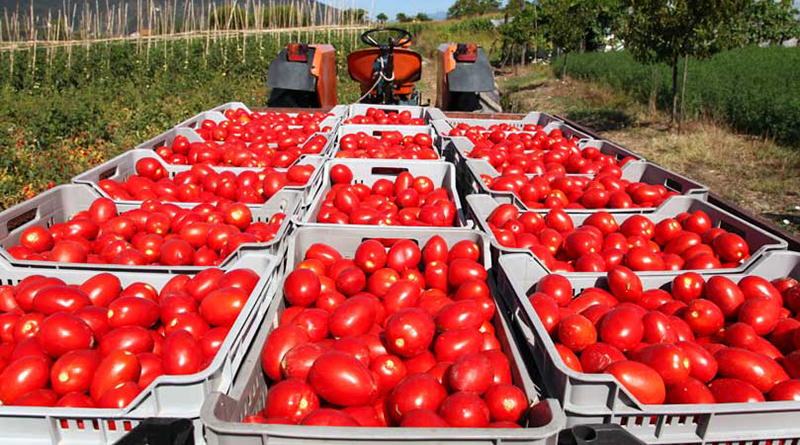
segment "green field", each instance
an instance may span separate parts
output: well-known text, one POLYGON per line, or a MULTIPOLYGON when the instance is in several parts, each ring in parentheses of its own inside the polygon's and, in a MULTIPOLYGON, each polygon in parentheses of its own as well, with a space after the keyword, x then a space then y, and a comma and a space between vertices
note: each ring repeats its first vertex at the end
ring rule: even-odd
MULTIPOLYGON (((765 47, 748 47, 724 52, 706 60, 690 60, 688 81, 686 91, 686 110, 690 117, 708 117, 723 122, 737 131, 767 137, 787 145, 800 148, 800 48, 787 48, 779 46, 765 47)), ((570 54, 566 71, 571 77, 598 81, 620 91, 626 92, 638 101, 647 102, 651 96, 655 82, 659 106, 667 109, 670 102, 671 81, 669 68, 665 65, 648 66, 637 63, 628 52, 570 54)), ((563 65, 563 60, 555 64, 554 70, 559 73, 563 65)))
MULTIPOLYGON (((132 41, 52 49, 38 48, 34 59, 32 49, 0 53, 0 145, 3 149, 0 166, 0 208, 7 207, 45 189, 49 182, 66 183, 71 177, 164 131, 194 114, 225 102, 238 101, 255 106, 264 105, 267 91, 266 80, 269 64, 288 39, 334 43, 339 54, 346 54, 357 45, 353 34, 325 33, 314 35, 268 35, 214 39, 205 38, 164 40, 147 45, 132 41)), ((348 79, 343 57, 338 57, 339 102, 351 102, 359 96, 357 86, 348 79)))

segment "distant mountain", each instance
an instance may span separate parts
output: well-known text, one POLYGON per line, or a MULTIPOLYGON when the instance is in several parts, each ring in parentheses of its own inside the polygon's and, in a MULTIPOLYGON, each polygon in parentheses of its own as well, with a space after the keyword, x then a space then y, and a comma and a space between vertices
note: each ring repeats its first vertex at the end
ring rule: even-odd
POLYGON ((447 17, 447 12, 445 11, 439 11, 434 13, 428 14, 431 19, 434 20, 445 20, 447 17))

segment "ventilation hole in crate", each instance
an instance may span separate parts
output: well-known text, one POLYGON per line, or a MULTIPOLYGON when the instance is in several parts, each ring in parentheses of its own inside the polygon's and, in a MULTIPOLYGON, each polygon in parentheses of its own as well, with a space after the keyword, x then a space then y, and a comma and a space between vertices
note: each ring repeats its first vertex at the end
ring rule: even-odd
POLYGON ((61 429, 70 429, 68 420, 66 419, 59 419, 59 425, 61 429))
POLYGON ((364 180, 360 179, 355 179, 351 182, 353 182, 353 184, 363 184, 364 182, 364 180))
POLYGON ((399 175, 404 172, 408 172, 408 168, 398 167, 374 167, 370 170, 372 175, 388 175, 395 176, 399 175))
POLYGON ((635 419, 634 425, 641 426, 644 424, 645 417, 641 416, 637 416, 633 418, 635 419))
POLYGON ((658 421, 658 416, 651 416, 649 422, 650 425, 656 425, 658 421))
POLYGON ((116 431, 117 428, 116 423, 116 422, 112 420, 108 420, 107 423, 109 431, 116 431))
POLYGON ((618 419, 621 426, 627 426, 628 424, 628 418, 626 417, 622 417, 618 419))
POLYGON ((123 424, 123 429, 126 431, 131 431, 132 427, 132 423, 129 421, 124 421, 123 424))
POLYGON ((46 227, 49 228, 56 223, 53 217, 51 215, 51 217, 47 219, 46 223, 46 227))
POLYGON ((117 168, 118 167, 114 166, 102 172, 98 175, 98 180, 102 180, 107 179, 113 176, 117 173, 117 168))
POLYGON ((38 208, 34 208, 29 210, 22 214, 9 220, 6 224, 6 227, 9 233, 10 232, 19 227, 33 220, 36 216, 38 212, 38 208))
POLYGON ((687 421, 687 417, 685 416, 679 416, 678 419, 678 424, 685 425, 687 421))
POLYGON ((691 421, 692 424, 699 425, 701 421, 701 417, 699 416, 692 416, 690 421, 691 421))
MULTIPOLYGON (((99 421, 95 419, 96 420, 92 420, 92 428, 95 430, 99 430, 100 428, 100 423, 99 421)), ((82 422, 84 421, 79 421, 81 424, 82 426, 82 422)))

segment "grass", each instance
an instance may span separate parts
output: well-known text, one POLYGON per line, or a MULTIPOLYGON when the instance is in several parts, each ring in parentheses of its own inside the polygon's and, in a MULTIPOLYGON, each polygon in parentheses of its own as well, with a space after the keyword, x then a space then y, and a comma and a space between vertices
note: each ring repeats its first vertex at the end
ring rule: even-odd
POLYGON ((712 191, 757 214, 767 218, 796 233, 800 233, 800 151, 776 143, 769 139, 735 133, 724 124, 709 119, 699 118, 686 121, 681 134, 672 129, 667 114, 652 110, 628 95, 596 82, 567 78, 563 80, 557 79, 548 66, 528 66, 516 76, 509 72, 499 78, 498 82, 507 103, 518 112, 538 110, 567 117, 592 129, 655 162, 707 185, 712 191))

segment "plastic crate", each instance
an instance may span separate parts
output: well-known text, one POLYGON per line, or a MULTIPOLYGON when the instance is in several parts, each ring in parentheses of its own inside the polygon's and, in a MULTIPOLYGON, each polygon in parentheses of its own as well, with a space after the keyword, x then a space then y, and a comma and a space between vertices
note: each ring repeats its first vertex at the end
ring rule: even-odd
MULTIPOLYGON (((181 136, 186 137, 189 143, 193 143, 198 142, 203 143, 210 142, 205 140, 198 134, 194 128, 184 127, 178 126, 154 137, 143 143, 136 146, 135 149, 154 150, 163 146, 169 146, 171 147, 176 137, 181 136)), ((334 144, 333 137, 331 133, 318 132, 308 137, 308 140, 319 135, 326 137, 327 141, 326 145, 320 153, 316 154, 318 156, 325 156, 329 155, 333 148, 334 144)), ((269 146, 277 149, 277 142, 269 143, 269 146)), ((245 144, 249 146, 250 142, 245 144)))
MULTIPOLYGON (((442 187, 447 190, 456 207, 457 212, 456 220, 459 227, 469 227, 473 226, 466 218, 456 187, 456 169, 452 164, 444 162, 434 161, 371 159, 342 159, 331 159, 325 166, 322 184, 317 195, 303 217, 296 218, 297 224, 327 227, 342 227, 346 225, 336 225, 316 222, 323 200, 331 189, 330 170, 334 165, 346 165, 353 173, 353 183, 361 183, 371 186, 380 179, 388 179, 394 181, 399 174, 407 171, 416 177, 422 175, 429 177, 436 187, 442 187)), ((451 227, 436 227, 437 230, 451 230, 451 227)), ((368 225, 351 225, 357 227, 376 227, 368 225)))
MULTIPOLYGON (((558 398, 566 412, 568 426, 598 423, 617 424, 647 444, 702 444, 735 443, 739 444, 796 443, 800 435, 800 402, 775 402, 686 405, 647 405, 638 403, 631 394, 611 375, 578 373, 566 367, 555 349, 552 341, 527 298, 529 290, 548 273, 528 255, 513 254, 501 257, 497 271, 498 289, 512 307, 514 324, 523 332, 530 350, 543 375, 547 395, 558 398)), ((800 253, 785 251, 768 253, 743 274, 726 276, 736 282, 746 275, 757 275, 769 280, 788 276, 800 278, 800 253)), ((584 289, 595 286, 606 287, 605 277, 570 277, 570 281, 576 295, 584 289)), ((644 289, 668 288, 674 276, 641 277, 644 289)), ((705 279, 716 274, 703 272, 705 279)))
MULTIPOLYGON (((6 249, 19 244, 22 233, 28 228, 34 226, 47 227, 67 221, 80 211, 88 210, 93 201, 101 197, 95 190, 81 184, 70 184, 56 187, 19 204, 0 213, 0 255, 14 266, 80 269, 95 269, 99 265, 87 263, 61 263, 49 261, 34 261, 18 260, 10 256, 6 249)), ((244 244, 245 248, 252 248, 279 256, 285 248, 284 238, 290 233, 292 226, 291 219, 293 214, 298 211, 301 199, 298 192, 281 193, 281 199, 273 200, 261 207, 251 211, 254 222, 259 221, 267 222, 276 213, 282 212, 287 215, 274 239, 266 243, 252 243, 244 244)), ((175 273, 195 273, 206 268, 199 266, 178 266, 153 265, 134 267, 144 272, 155 271, 171 271, 175 273)), ((220 263, 220 267, 226 267, 236 261, 239 255, 238 249, 220 263)), ((118 213, 140 208, 140 205, 116 203, 118 213)), ((109 264, 100 266, 107 269, 130 270, 131 266, 109 264)), ((180 207, 190 209, 193 204, 175 204, 180 207)))
MULTIPOLYGON (((254 290, 229 332, 218 353, 206 369, 196 374, 160 376, 136 397, 125 409, 96 409, 0 406, 0 443, 7 444, 108 444, 113 443, 137 426, 144 419, 151 417, 176 417, 192 419, 198 428, 201 405, 211 391, 227 391, 279 286, 278 258, 264 252, 249 252, 225 269, 250 268, 256 271, 261 277, 254 290)), ((3 284, 15 284, 33 273, 56 276, 68 283, 81 283, 98 273, 111 272, 119 278, 123 286, 142 281, 148 282, 160 290, 175 274, 168 271, 143 271, 139 268, 109 269, 98 265, 92 270, 39 270, 12 266, 0 258, 0 279, 3 284)))
MULTIPOLYGON (((193 166, 187 165, 172 165, 167 163, 152 150, 134 149, 120 155, 73 178, 72 182, 76 184, 84 184, 91 187, 102 196, 110 198, 108 194, 98 185, 99 181, 105 179, 122 182, 131 176, 135 175, 135 165, 141 158, 155 158, 165 169, 170 177, 174 177, 177 173, 191 170, 193 166)), ((293 165, 315 165, 315 170, 307 184, 303 186, 286 186, 275 194, 265 204, 247 204, 251 209, 265 206, 274 200, 278 202, 287 198, 283 197, 284 192, 298 192, 302 194, 303 205, 307 205, 322 185, 322 170, 327 158, 320 156, 303 155, 293 165)), ((237 175, 247 171, 262 171, 264 168, 225 167, 211 166, 217 172, 230 171, 237 175)), ((115 201, 119 203, 140 205, 142 201, 115 201)), ((275 169, 281 171, 285 171, 288 169, 275 169)))
POLYGON ((336 156, 340 149, 340 142, 343 136, 350 134, 364 133, 372 137, 380 138, 383 133, 392 132, 398 132, 404 136, 413 136, 421 133, 429 135, 433 142, 433 148, 443 161, 442 141, 432 126, 382 125, 355 125, 349 124, 339 126, 332 138, 334 141, 334 147, 331 151, 332 158, 336 156))
MULTIPOLYGON (((632 161, 627 163, 621 168, 622 174, 621 178, 631 182, 641 182, 652 185, 661 185, 682 195, 704 200, 708 197, 708 187, 655 164, 645 161, 632 161)), ((498 177, 500 173, 486 161, 482 159, 466 159, 464 164, 469 173, 459 176, 464 181, 469 181, 462 188, 470 193, 476 193, 487 194, 502 202, 508 202, 518 204, 521 209, 542 212, 549 209, 529 209, 513 192, 499 191, 493 191, 486 186, 481 179, 482 176, 498 177)), ((605 211, 613 214, 653 212, 666 204, 657 207, 617 209, 610 208, 602 209, 576 209, 568 208, 564 210, 571 214, 591 214, 600 211, 605 211)), ((568 176, 588 176, 590 175, 574 174, 568 176)))
POLYGON ((531 112, 520 119, 505 119, 479 118, 475 119, 469 118, 448 118, 433 122, 433 125, 442 137, 449 137, 449 132, 460 124, 466 124, 470 126, 479 126, 488 130, 491 126, 505 124, 512 126, 521 130, 526 125, 533 125, 546 126, 552 122, 562 123, 563 121, 551 115, 539 112, 531 112))
MULTIPOLYGON (((204 120, 211 120, 218 124, 229 119, 225 117, 224 112, 229 109, 245 108, 251 113, 250 109, 243 104, 236 102, 232 102, 216 107, 211 110, 202 112, 192 117, 181 122, 174 128, 184 128, 197 129, 204 120)), ((332 115, 325 118, 318 124, 321 129, 329 125, 333 130, 341 123, 341 116, 332 115)), ((299 113, 286 113, 295 116, 299 113)), ((341 113, 343 111, 337 111, 341 113)))
MULTIPOLYGON (((373 108, 382 110, 387 113, 392 112, 400 113, 404 111, 409 111, 413 118, 420 118, 424 120, 427 125, 434 121, 445 119, 445 115, 440 109, 431 107, 400 105, 356 104, 348 105, 348 107, 342 118, 343 125, 350 125, 345 123, 347 120, 357 116, 365 116, 368 109, 373 108)), ((396 127, 399 125, 392 125, 391 126, 396 127)))
MULTIPOLYGON (((499 339, 512 364, 514 379, 534 404, 529 418, 538 422, 530 427, 521 429, 470 429, 452 428, 438 429, 312 427, 277 425, 261 425, 241 423, 242 418, 264 408, 268 384, 261 369, 260 358, 261 348, 270 332, 274 329, 285 304, 279 293, 270 308, 257 337, 228 394, 212 393, 202 408, 201 418, 205 426, 207 443, 215 445, 250 444, 348 444, 356 442, 387 444, 427 444, 458 443, 483 444, 507 443, 555 445, 558 432, 564 427, 564 419, 559 404, 552 399, 539 402, 537 391, 509 328, 506 312, 500 304, 494 320, 499 339)), ((288 263, 293 266, 299 262, 310 245, 321 242, 331 245, 346 257, 351 257, 364 238, 389 236, 393 238, 416 240, 421 246, 437 233, 428 229, 397 229, 388 234, 384 231, 347 228, 337 231, 333 238, 328 230, 303 227, 290 240, 288 263)), ((466 230, 441 234, 450 246, 461 240, 475 240, 486 254, 486 238, 478 232, 466 230)), ((484 264, 488 270, 491 266, 488 256, 484 255, 484 264)))
MULTIPOLYGON (((739 235, 745 240, 753 251, 750 259, 746 261, 739 267, 731 269, 715 269, 703 271, 718 274, 731 274, 744 272, 748 267, 756 262, 765 254, 770 251, 787 249, 788 243, 784 240, 723 210, 709 202, 685 196, 671 198, 655 212, 642 214, 655 223, 674 217, 683 212, 705 211, 711 219, 713 227, 719 227, 739 235)), ((516 253, 523 253, 533 256, 529 249, 519 248, 512 248, 501 246, 497 241, 487 222, 488 216, 501 204, 489 196, 476 194, 465 197, 467 214, 476 224, 479 229, 486 233, 492 242, 493 260, 502 255, 516 253)), ((676 272, 666 271, 639 271, 639 276, 674 276, 676 272)), ((571 218, 575 227, 579 227, 591 215, 587 214, 571 214, 571 218)), ((565 275, 570 276, 605 276, 605 273, 576 272, 565 275)), ((614 216, 618 223, 630 218, 633 214, 620 214, 614 216)), ((550 273, 553 273, 537 259, 541 266, 550 273)))

